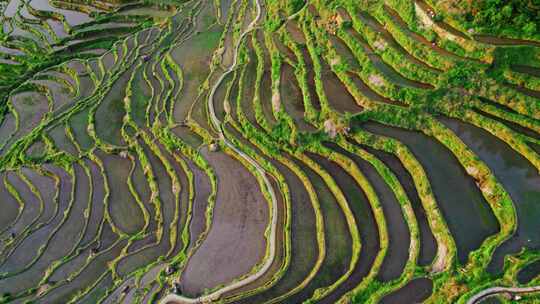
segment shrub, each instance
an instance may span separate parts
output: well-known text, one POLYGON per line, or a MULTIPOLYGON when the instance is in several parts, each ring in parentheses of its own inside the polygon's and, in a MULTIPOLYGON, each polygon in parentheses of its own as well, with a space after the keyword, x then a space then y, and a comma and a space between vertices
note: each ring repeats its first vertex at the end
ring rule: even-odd
POLYGON ((540 3, 540 1, 520 0, 488 0, 484 1, 474 1, 471 11, 472 19, 475 26, 495 33, 500 32, 520 34, 524 34, 530 36, 538 34, 537 27, 540 22, 540 15, 535 7, 540 3))

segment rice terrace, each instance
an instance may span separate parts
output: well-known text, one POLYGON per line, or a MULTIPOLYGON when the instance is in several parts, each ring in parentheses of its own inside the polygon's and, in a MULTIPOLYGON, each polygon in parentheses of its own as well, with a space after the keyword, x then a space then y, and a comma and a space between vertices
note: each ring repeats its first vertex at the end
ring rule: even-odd
POLYGON ((265 304, 278 303, 354 303, 410 304, 540 303, 540 0, 0 0, 0 303, 154 303, 158 304, 213 303, 265 304))

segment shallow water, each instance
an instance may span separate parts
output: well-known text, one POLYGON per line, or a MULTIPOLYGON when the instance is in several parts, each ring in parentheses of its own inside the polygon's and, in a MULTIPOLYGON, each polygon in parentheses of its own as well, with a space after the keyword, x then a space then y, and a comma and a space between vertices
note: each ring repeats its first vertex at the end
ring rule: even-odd
POLYGON ((293 173, 289 168, 282 164, 272 160, 272 162, 284 177, 289 187, 291 199, 291 258, 290 265, 281 280, 274 286, 267 291, 253 297, 249 297, 239 303, 262 303, 265 299, 270 299, 283 294, 297 286, 307 276, 314 266, 318 255, 316 236, 316 231, 315 214, 307 191, 300 178, 293 173), (309 247, 311 250, 304 250, 309 247))
POLYGON ((189 163, 189 168, 193 173, 194 183, 196 187, 195 197, 193 201, 192 218, 190 225, 190 247, 194 245, 194 243, 198 238, 205 228, 207 224, 206 216, 206 212, 208 205, 208 201, 211 190, 210 178, 208 176, 205 172, 191 163, 189 163))
POLYGON ((347 271, 351 256, 351 239, 344 215, 331 191, 318 174, 303 163, 295 161, 302 169, 312 183, 317 193, 323 217, 325 227, 326 256, 318 273, 308 285, 302 291, 286 300, 291 303, 298 303, 310 298, 316 288, 327 286, 334 282, 347 271))
POLYGON ((498 224, 489 206, 476 186, 472 178, 464 170, 454 155, 436 140, 421 133, 369 122, 363 125, 365 129, 376 134, 392 137, 406 144, 423 166, 429 179, 439 207, 457 244, 459 262, 466 263, 469 252, 478 248, 485 239, 498 231, 498 224))
POLYGON ((519 45, 523 45, 540 46, 540 42, 530 40, 518 39, 509 38, 486 35, 474 35, 474 39, 480 42, 489 44, 500 45, 508 45, 512 46, 519 45))
POLYGON ((69 25, 73 26, 88 22, 92 20, 87 14, 71 10, 67 10, 54 7, 50 5, 49 0, 32 0, 29 4, 34 8, 40 10, 55 12, 65 16, 66 20, 69 25))
MULTIPOLYGON (((344 194, 356 220, 360 235, 361 243, 360 256, 357 264, 350 278, 346 281, 320 303, 335 303, 343 294, 357 286, 370 270, 375 258, 379 251, 379 235, 378 230, 370 204, 364 192, 352 177, 340 166, 322 157, 314 158, 329 171, 344 194)), ((349 153, 332 143, 329 147, 345 156, 350 158, 359 168, 365 174, 369 169, 372 174, 375 168, 368 168, 370 165, 358 157, 349 153)), ((396 271, 400 270, 398 265, 396 271)))
POLYGON ((419 197, 413 180, 410 174, 396 156, 385 152, 367 147, 362 147, 385 163, 392 171, 396 176, 406 193, 410 201, 418 223, 419 229, 420 250, 418 260, 418 264, 423 266, 428 265, 432 262, 436 254, 437 248, 437 244, 429 225, 422 203, 419 197))
POLYGON ((517 278, 519 283, 522 284, 526 284, 530 282, 533 279, 537 278, 540 274, 540 261, 536 261, 528 265, 521 270, 519 272, 517 278))
POLYGON ((354 114, 362 111, 364 109, 358 105, 356 101, 342 82, 330 68, 327 64, 321 61, 322 67, 322 72, 321 78, 323 83, 324 91, 327 97, 330 107, 341 113, 348 112, 354 114))
POLYGON ((399 44, 388 30, 372 16, 365 12, 363 12, 358 15, 359 19, 374 31, 379 33, 391 47, 395 48, 398 52, 404 55, 406 59, 419 66, 426 69, 430 70, 434 72, 439 72, 439 70, 432 67, 427 64, 423 61, 417 58, 412 55, 399 44))
POLYGON ((508 253, 515 253, 522 247, 540 249, 540 220, 540 209, 536 207, 540 201, 540 176, 535 168, 522 156, 505 143, 489 133, 475 126, 451 119, 440 119, 449 127, 490 167, 494 174, 503 185, 510 195, 516 207, 518 219, 518 228, 515 235, 496 250, 491 264, 489 268, 492 272, 498 271, 502 266, 503 256, 508 253))
POLYGON ((207 288, 212 288, 221 284, 225 284, 240 276, 249 272, 253 266, 263 258, 266 245, 263 236, 268 220, 268 205, 261 193, 256 179, 241 163, 222 152, 204 152, 206 158, 215 170, 218 179, 217 184, 218 188, 211 229, 205 240, 188 262, 182 278, 182 289, 186 294, 199 295, 207 288), (234 179, 226 178, 235 175, 234 179), (215 269, 222 269, 217 273, 215 269))
POLYGON ((123 232, 130 234, 134 234, 142 229, 144 222, 144 217, 142 211, 129 189, 128 184, 128 178, 134 164, 130 159, 125 159, 117 155, 113 155, 102 153, 96 154, 100 157, 104 164, 108 185, 110 192, 108 202, 110 215, 115 225, 123 232))
POLYGON ((304 120, 305 112, 302 93, 298 84, 297 78, 295 77, 293 67, 287 64, 283 64, 281 67, 281 78, 280 82, 281 104, 285 110, 294 120, 297 127, 302 131, 314 131, 314 128, 304 120))
POLYGON ((421 303, 425 300, 430 296, 432 292, 433 284, 431 280, 426 278, 419 278, 411 281, 401 288, 396 291, 389 294, 381 299, 380 304, 392 304, 415 303, 421 303))

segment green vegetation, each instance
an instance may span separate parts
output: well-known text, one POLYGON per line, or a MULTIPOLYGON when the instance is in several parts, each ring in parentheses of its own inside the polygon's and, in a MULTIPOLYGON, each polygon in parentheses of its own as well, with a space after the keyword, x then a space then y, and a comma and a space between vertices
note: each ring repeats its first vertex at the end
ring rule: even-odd
MULTIPOLYGON (((128 1, 0 1, 0 176, 0 303, 183 303, 187 298, 219 303, 395 303, 465 303, 491 286, 520 287, 539 285, 538 272, 529 280, 519 279, 540 260, 538 192, 540 188, 540 4, 533 0, 437 1, 353 1, 258 0, 128 1)), ((523 294, 522 303, 537 303, 538 293, 523 294)))
POLYGON ((484 1, 478 1, 472 2, 472 11, 465 16, 471 22, 482 29, 489 29, 489 31, 496 32, 522 33, 527 36, 533 36, 537 34, 539 29, 536 27, 540 26, 540 16, 538 12, 540 6, 540 2, 536 1, 512 0, 503 1, 497 0, 488 0, 484 1))

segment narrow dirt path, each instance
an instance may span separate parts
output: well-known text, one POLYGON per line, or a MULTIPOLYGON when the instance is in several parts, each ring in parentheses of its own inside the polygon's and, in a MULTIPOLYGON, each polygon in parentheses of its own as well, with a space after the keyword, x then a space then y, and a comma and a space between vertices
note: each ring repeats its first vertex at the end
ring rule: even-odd
POLYGON ((236 68, 238 59, 238 52, 244 37, 255 29, 255 25, 259 20, 262 14, 261 4, 259 0, 255 0, 257 9, 257 15, 241 35, 235 46, 233 59, 233 63, 218 79, 212 88, 207 101, 211 120, 214 127, 219 133, 220 140, 228 147, 254 167, 263 180, 272 200, 272 215, 270 225, 270 237, 268 240, 268 248, 269 255, 258 271, 240 281, 234 282, 210 294, 195 298, 190 298, 174 294, 169 294, 160 301, 164 304, 171 302, 184 303, 205 303, 217 300, 224 294, 253 282, 265 274, 274 261, 276 253, 277 209, 276 205, 277 201, 274 189, 263 168, 254 160, 240 150, 226 138, 222 128, 222 123, 216 116, 213 103, 215 93, 222 82, 226 77, 229 74, 236 68))
POLYGON ((470 298, 467 302, 467 304, 474 304, 479 303, 486 298, 494 296, 498 294, 507 293, 518 294, 525 293, 540 292, 540 286, 532 286, 530 287, 493 287, 485 289, 477 293, 470 298))

